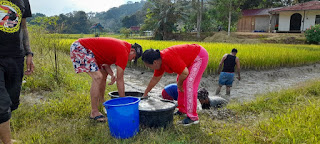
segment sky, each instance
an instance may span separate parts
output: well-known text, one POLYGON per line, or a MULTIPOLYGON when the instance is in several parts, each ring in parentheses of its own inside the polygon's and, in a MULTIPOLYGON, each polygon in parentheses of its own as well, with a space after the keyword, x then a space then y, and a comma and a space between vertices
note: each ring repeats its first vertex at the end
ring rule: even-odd
POLYGON ((125 4, 129 1, 135 2, 139 2, 142 0, 29 0, 32 12, 33 13, 42 13, 48 16, 58 15, 62 13, 68 13, 70 12, 82 10, 86 12, 99 12, 106 11, 111 8, 113 7, 117 7, 123 4, 125 4))

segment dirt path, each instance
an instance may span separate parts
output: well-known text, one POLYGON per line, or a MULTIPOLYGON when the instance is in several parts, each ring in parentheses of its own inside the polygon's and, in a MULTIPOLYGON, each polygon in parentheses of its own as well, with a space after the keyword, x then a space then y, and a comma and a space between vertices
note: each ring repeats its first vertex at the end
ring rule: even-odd
MULTIPOLYGON (((245 71, 241 73, 242 81, 235 80, 234 84, 231 91, 231 96, 228 97, 224 95, 225 93, 225 87, 222 88, 220 96, 227 99, 241 102, 248 101, 255 99, 256 95, 266 93, 272 91, 276 91, 296 85, 301 82, 317 78, 320 78, 320 64, 316 64, 312 65, 299 67, 283 68, 274 70, 262 71, 245 71)), ((153 71, 141 71, 130 68, 127 68, 125 72, 125 79, 126 91, 132 90, 133 91, 139 91, 144 92, 147 85, 153 74, 153 71)), ((155 96, 160 96, 163 88, 168 84, 176 82, 176 75, 166 73, 155 87, 150 93, 150 95, 155 96)), ((215 94, 215 90, 218 85, 218 75, 210 75, 208 76, 204 76, 201 81, 200 86, 208 89, 209 95, 214 96, 215 94)))

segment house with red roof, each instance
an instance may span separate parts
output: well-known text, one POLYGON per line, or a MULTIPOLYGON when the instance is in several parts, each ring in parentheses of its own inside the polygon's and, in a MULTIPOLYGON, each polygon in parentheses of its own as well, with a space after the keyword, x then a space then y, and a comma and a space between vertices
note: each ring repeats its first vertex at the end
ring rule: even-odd
POLYGON ((278 31, 281 32, 300 32, 304 31, 308 28, 315 25, 316 24, 320 24, 320 1, 311 1, 309 2, 302 3, 287 7, 285 7, 278 9, 270 11, 271 16, 272 15, 279 15, 279 26, 278 31))
POLYGON ((300 32, 304 31, 308 28, 316 24, 320 24, 320 1, 309 1, 311 2, 300 3, 292 6, 275 8, 264 9, 260 9, 242 10, 242 18, 238 21, 238 25, 237 27, 239 32, 270 32, 274 31, 281 32, 300 32))

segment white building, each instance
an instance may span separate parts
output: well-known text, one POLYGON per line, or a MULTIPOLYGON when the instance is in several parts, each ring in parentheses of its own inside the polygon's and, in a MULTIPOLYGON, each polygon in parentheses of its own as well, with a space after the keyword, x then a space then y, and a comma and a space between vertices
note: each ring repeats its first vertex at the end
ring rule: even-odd
POLYGON ((320 24, 320 1, 309 1, 311 2, 302 3, 287 7, 285 7, 268 12, 273 15, 279 15, 278 30, 280 32, 299 32, 304 31, 308 28, 315 25, 316 24, 320 24))

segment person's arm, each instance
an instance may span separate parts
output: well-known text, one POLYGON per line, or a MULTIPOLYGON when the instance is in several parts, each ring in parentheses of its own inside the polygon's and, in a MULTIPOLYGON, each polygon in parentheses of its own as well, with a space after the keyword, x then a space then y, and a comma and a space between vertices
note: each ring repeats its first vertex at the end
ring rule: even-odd
POLYGON ((224 61, 227 57, 228 54, 225 54, 222 58, 220 62, 218 70, 218 73, 219 75, 222 69, 222 66, 224 62, 224 61))
POLYGON ((26 18, 22 18, 21 26, 23 35, 23 46, 26 53, 29 53, 26 58, 26 62, 27 70, 25 72, 26 75, 29 75, 33 73, 34 69, 33 59, 33 55, 30 53, 32 52, 30 46, 29 37, 27 27, 26 18))
POLYGON ((238 57, 236 59, 236 65, 237 69, 238 77, 237 77, 239 81, 241 80, 240 73, 240 61, 238 57))
POLYGON ((124 71, 121 67, 117 66, 117 76, 116 81, 117 83, 118 93, 120 97, 125 97, 125 93, 124 78, 124 71))
POLYGON ((184 91, 183 88, 183 83, 185 79, 186 79, 189 74, 189 71, 187 67, 185 67, 185 68, 181 74, 179 76, 177 84, 178 89, 182 92, 184 91))
POLYGON ((111 82, 107 84, 109 85, 113 85, 116 80, 116 77, 115 77, 113 72, 110 66, 111 65, 105 64, 104 64, 101 66, 105 69, 103 70, 106 70, 107 74, 111 76, 111 82))
POLYGON ((163 75, 162 73, 162 75, 157 77, 153 76, 148 85, 143 95, 143 97, 147 97, 149 92, 150 92, 155 85, 159 82, 163 75))

